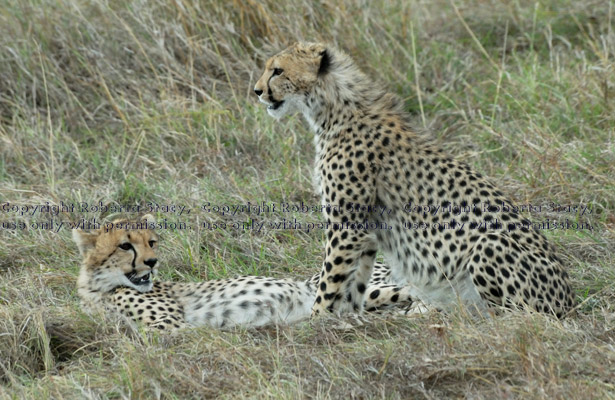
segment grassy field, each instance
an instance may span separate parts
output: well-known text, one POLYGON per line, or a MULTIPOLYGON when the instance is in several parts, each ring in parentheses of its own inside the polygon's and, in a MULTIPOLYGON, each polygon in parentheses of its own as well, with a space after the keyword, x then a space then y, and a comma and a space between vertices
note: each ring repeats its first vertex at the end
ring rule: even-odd
POLYGON ((498 1, 494 0, 410 1, 234 1, 158 0, 152 1, 0 0, 0 204, 10 211, 0 215, 0 398, 464 398, 615 398, 615 3, 611 0, 498 1), (387 315, 369 317, 363 327, 333 330, 325 319, 296 326, 221 332, 201 327, 169 337, 145 332, 110 316, 101 321, 80 311, 75 288, 80 259, 67 222, 109 216, 102 209, 18 215, 21 206, 76 204, 182 205, 192 210, 186 215, 155 209, 156 218, 193 227, 161 231, 161 279, 194 281, 247 274, 301 278, 319 270, 324 245, 322 230, 272 229, 268 224, 291 220, 319 222, 322 216, 298 211, 224 215, 212 207, 250 202, 319 204, 311 185, 312 135, 298 116, 275 122, 251 93, 266 58, 297 40, 326 41, 346 49, 377 82, 402 96, 418 128, 428 127, 442 147, 491 178, 519 204, 545 205, 542 212, 528 215, 535 221, 568 221, 584 228, 546 231, 565 259, 580 304, 577 315, 560 322, 540 315, 509 313, 487 321, 435 313, 407 318, 387 315), (551 204, 589 206, 591 214, 552 209, 551 204), (260 231, 232 225, 266 223, 260 231))

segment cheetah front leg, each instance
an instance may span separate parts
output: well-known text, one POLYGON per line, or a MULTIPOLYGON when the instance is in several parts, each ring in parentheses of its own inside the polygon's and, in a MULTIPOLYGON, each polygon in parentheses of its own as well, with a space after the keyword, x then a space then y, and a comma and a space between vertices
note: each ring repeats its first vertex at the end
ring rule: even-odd
POLYGON ((339 315, 346 312, 362 312, 363 302, 369 279, 372 273, 378 246, 375 232, 369 229, 370 213, 375 201, 378 170, 367 151, 360 151, 346 155, 339 151, 344 144, 342 136, 336 140, 326 143, 323 154, 317 163, 317 172, 320 176, 320 190, 323 197, 324 209, 327 224, 326 235, 325 258, 315 302, 311 312, 313 316, 323 311, 333 312, 339 315))
MULTIPOLYGON (((364 297, 363 308, 366 311, 371 312, 385 309, 396 308, 407 310, 414 306, 417 302, 412 294, 410 286, 400 286, 390 283, 390 269, 383 263, 375 262, 364 297)), ((307 282, 313 285, 317 288, 321 278, 321 273, 317 273, 309 278, 307 282)))
POLYGON ((357 229, 341 229, 339 225, 328 228, 327 236, 331 238, 326 245, 326 256, 314 306, 312 310, 312 315, 316 315, 325 310, 341 314, 347 312, 354 312, 359 313, 363 310, 364 298, 373 267, 377 250, 377 243, 373 234, 357 229))

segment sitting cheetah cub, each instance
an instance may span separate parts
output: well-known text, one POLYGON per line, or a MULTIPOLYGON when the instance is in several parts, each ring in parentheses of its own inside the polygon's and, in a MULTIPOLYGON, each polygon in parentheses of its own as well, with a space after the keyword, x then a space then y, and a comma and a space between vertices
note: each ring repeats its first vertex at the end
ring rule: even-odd
POLYGON ((325 256, 320 282, 312 312, 316 314, 324 310, 340 313, 362 311, 377 249, 383 252, 395 284, 412 286, 412 294, 426 303, 441 308, 462 304, 483 310, 490 306, 525 307, 561 317, 572 309, 574 302, 567 275, 553 249, 546 239, 493 184, 463 162, 448 155, 411 129, 408 114, 402 110, 402 102, 360 71, 348 55, 324 44, 297 43, 269 59, 254 91, 271 116, 277 118, 297 112, 302 113, 315 135, 315 185, 321 197, 327 224, 325 256))
MULTIPOLYGON (((159 237, 151 227, 156 223, 150 215, 136 221, 120 220, 94 231, 73 230, 73 237, 83 258, 77 285, 78 293, 85 308, 91 310, 108 308, 119 312, 129 318, 162 330, 171 330, 187 326, 207 326, 222 328, 239 325, 249 327, 283 323, 289 324, 309 318, 320 276, 316 275, 305 281, 252 276, 195 283, 164 282, 152 281, 158 267, 157 249, 159 237)), ((407 290, 387 283, 391 273, 384 265, 376 264, 375 273, 367 289, 368 295, 364 306, 368 311, 395 306, 410 306, 412 301, 407 290)))

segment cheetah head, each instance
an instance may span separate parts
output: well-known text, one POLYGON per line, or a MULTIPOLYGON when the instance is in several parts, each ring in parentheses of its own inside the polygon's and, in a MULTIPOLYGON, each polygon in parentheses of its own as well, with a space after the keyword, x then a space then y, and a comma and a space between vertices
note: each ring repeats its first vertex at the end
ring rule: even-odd
POLYGON ((330 62, 330 56, 325 45, 312 43, 296 43, 285 50, 271 57, 266 63, 264 72, 253 89, 261 102, 268 105, 267 110, 270 115, 277 119, 285 115, 304 110, 306 95, 311 92, 319 77, 327 72, 330 62))
POLYGON ((157 271, 157 260, 155 252, 158 238, 155 232, 149 227, 156 222, 152 216, 147 215, 136 221, 117 220, 94 231, 73 230, 73 239, 76 243, 83 258, 78 284, 79 294, 83 297, 89 297, 107 293, 119 287, 130 287, 142 292, 150 291, 153 285, 151 278, 157 271))

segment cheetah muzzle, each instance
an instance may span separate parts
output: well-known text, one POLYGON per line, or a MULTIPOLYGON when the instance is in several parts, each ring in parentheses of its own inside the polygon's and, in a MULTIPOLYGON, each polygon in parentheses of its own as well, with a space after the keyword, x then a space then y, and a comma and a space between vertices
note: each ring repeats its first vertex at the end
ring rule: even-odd
POLYGON ((132 272, 125 275, 133 284, 138 285, 147 285, 151 283, 150 276, 152 275, 149 272, 142 276, 138 277, 137 276, 137 272, 132 272))

